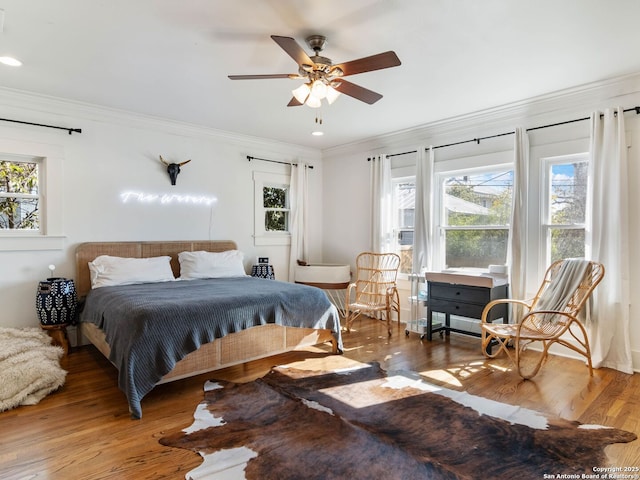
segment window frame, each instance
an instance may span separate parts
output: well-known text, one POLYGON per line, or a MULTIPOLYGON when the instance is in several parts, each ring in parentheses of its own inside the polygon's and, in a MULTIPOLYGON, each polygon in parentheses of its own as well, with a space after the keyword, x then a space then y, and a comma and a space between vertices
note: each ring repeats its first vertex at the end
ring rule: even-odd
POLYGON ((291 241, 291 235, 289 229, 290 215, 287 215, 287 231, 267 231, 265 227, 265 216, 267 211, 275 209, 264 207, 264 187, 271 187, 283 188, 286 190, 287 208, 282 210, 290 212, 291 208, 290 189, 290 175, 276 173, 258 172, 253 171, 254 189, 254 245, 290 245, 291 241))
POLYGON ((26 251, 49 250, 63 250, 65 241, 64 229, 64 198, 63 179, 64 153, 63 146, 0 138, 0 159, 20 159, 24 161, 38 160, 39 164, 39 192, 41 200, 39 206, 41 210, 39 230, 26 230, 0 231, 0 251, 26 251))
MULTIPOLYGON (((445 219, 444 204, 444 182, 447 177, 469 174, 478 174, 500 170, 513 170, 513 150, 507 150, 490 153, 470 156, 464 156, 436 163, 434 167, 434 229, 435 227, 433 267, 436 272, 446 269, 446 230, 452 230, 510 230, 510 225, 455 226, 448 226, 444 224, 445 219)), ((469 270, 479 270, 484 271, 489 269, 480 269, 468 267, 469 270)), ((467 269, 457 267, 456 270, 463 270, 467 269)))

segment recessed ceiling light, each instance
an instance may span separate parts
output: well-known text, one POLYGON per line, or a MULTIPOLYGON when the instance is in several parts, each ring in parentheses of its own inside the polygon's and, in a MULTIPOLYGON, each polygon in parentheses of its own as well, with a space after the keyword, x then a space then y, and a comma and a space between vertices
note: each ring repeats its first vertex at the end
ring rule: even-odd
POLYGON ((0 63, 10 66, 15 66, 15 67, 23 65, 22 64, 22 62, 12 57, 4 56, 0 58, 0 63))
POLYGON ((321 131, 313 131, 312 134, 314 136, 321 136, 325 134, 321 131))

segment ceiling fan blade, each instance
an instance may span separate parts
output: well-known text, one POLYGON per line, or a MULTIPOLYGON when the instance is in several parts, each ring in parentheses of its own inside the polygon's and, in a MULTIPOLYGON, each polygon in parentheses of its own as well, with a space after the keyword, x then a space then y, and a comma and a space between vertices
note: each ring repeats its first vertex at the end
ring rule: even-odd
POLYGON ((368 104, 372 104, 384 97, 380 94, 365 88, 342 79, 339 79, 340 84, 334 87, 337 91, 362 101, 368 104))
POLYGON ((296 41, 296 40, 290 37, 285 37, 281 36, 271 35, 271 38, 290 56, 295 60, 298 65, 309 65, 313 67, 314 63, 300 45, 296 41))
POLYGON ((401 65, 401 62, 393 50, 386 52, 336 65, 335 64, 334 68, 338 67, 344 72, 343 76, 352 75, 372 71, 393 67, 401 65))
POLYGON ((299 106, 304 105, 298 101, 295 97, 292 97, 292 98, 288 104, 286 105, 289 107, 295 106, 299 106))
POLYGON ((289 78, 296 79, 300 76, 296 74, 266 74, 264 75, 229 75, 228 78, 234 80, 240 80, 261 79, 270 79, 289 78))

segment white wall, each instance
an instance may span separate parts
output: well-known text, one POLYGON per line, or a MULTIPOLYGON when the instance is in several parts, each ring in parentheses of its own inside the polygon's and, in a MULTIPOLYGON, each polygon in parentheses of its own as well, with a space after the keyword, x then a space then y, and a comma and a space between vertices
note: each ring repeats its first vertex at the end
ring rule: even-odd
POLYGON ((232 239, 245 254, 245 266, 248 273, 257 256, 269 256, 278 280, 287 280, 289 247, 279 246, 255 247, 253 240, 253 171, 288 173, 290 166, 245 159, 247 155, 282 161, 304 160, 315 167, 310 171, 311 225, 310 252, 312 261, 321 261, 322 167, 319 151, 187 125, 12 91, 0 90, 0 107, 4 118, 83 129, 82 133, 69 135, 64 131, 0 122, 0 144, 24 145, 30 149, 48 148, 62 153, 63 171, 48 172, 62 178, 62 247, 45 250, 24 250, 24 242, 17 248, 15 241, 0 236, 0 326, 11 327, 38 326, 34 300, 38 282, 49 276, 48 264, 56 264, 56 276, 75 277, 74 250, 79 243, 88 241, 232 239), (156 194, 204 195, 217 197, 217 202, 211 207, 201 205, 122 202, 121 193, 128 190, 156 194), (183 167, 175 186, 171 186, 165 167, 159 161, 159 154, 167 161, 193 160, 183 167))
MULTIPOLYGON (((323 258, 325 262, 354 264, 356 254, 370 248, 369 170, 368 157, 378 153, 394 154, 432 145, 437 146, 512 131, 517 127, 529 128, 586 117, 594 110, 617 106, 628 108, 640 105, 640 74, 584 86, 484 112, 479 112, 375 138, 356 144, 336 148, 323 152, 324 174, 323 184, 325 201, 324 218, 323 258)), ((529 135, 531 146, 531 176, 539 176, 539 158, 549 151, 562 151, 566 146, 588 149, 589 121, 583 121, 561 126, 532 131, 529 135)), ((629 181, 631 196, 630 245, 640 244, 640 219, 635 213, 640 205, 640 120, 635 113, 626 113, 625 117, 630 166, 629 181)), ((513 135, 435 150, 436 167, 453 159, 502 152, 513 149, 513 135)), ((634 368, 640 371, 640 302, 635 292, 640 291, 640 254, 632 248, 629 260, 631 267, 631 342, 634 368)), ((533 253, 529 258, 527 285, 528 290, 534 289, 539 283, 546 265, 533 253)), ((539 192, 531 192, 532 198, 529 211, 531 217, 537 216, 539 192)), ((532 249, 537 248, 538 239, 534 238, 529 241, 532 249)), ((402 296, 407 297, 409 292, 403 291, 402 296)))

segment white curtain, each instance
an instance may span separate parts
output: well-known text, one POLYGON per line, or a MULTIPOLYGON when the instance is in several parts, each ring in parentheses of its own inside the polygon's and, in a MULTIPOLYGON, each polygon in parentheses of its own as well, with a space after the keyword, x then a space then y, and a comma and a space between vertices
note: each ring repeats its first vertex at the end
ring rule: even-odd
POLYGON ((627 152, 623 111, 619 108, 605 110, 604 115, 597 111, 591 115, 591 141, 587 196, 586 229, 586 257, 601 262, 605 267, 605 277, 593 293, 594 302, 591 314, 592 320, 587 327, 588 329, 594 367, 609 367, 629 374, 633 373, 631 355, 629 317, 629 258, 628 229, 629 221, 627 152))
POLYGON ((430 147, 426 150, 419 147, 418 151, 416 165, 415 198, 415 217, 414 232, 413 255, 413 273, 419 273, 432 269, 433 265, 433 213, 434 191, 433 185, 434 153, 433 147, 430 147))
POLYGON ((393 251, 393 232, 392 187, 390 158, 386 155, 380 155, 371 159, 370 173, 371 185, 371 248, 373 252, 384 253, 393 251))
MULTIPOLYGON (((514 143, 514 169, 512 203, 508 246, 507 261, 509 270, 510 286, 510 294, 512 298, 522 299, 526 298, 526 263, 527 241, 527 221, 529 158, 529 145, 528 136, 525 129, 516 128, 514 143)), ((515 324, 519 320, 522 313, 520 308, 514 308, 512 312, 512 320, 515 324)))
POLYGON ((291 239, 289 266, 289 281, 293 282, 295 279, 295 269, 298 260, 308 262, 308 171, 308 167, 305 163, 300 162, 292 167, 290 185, 290 201, 291 209, 290 213, 291 217, 289 222, 291 239))

